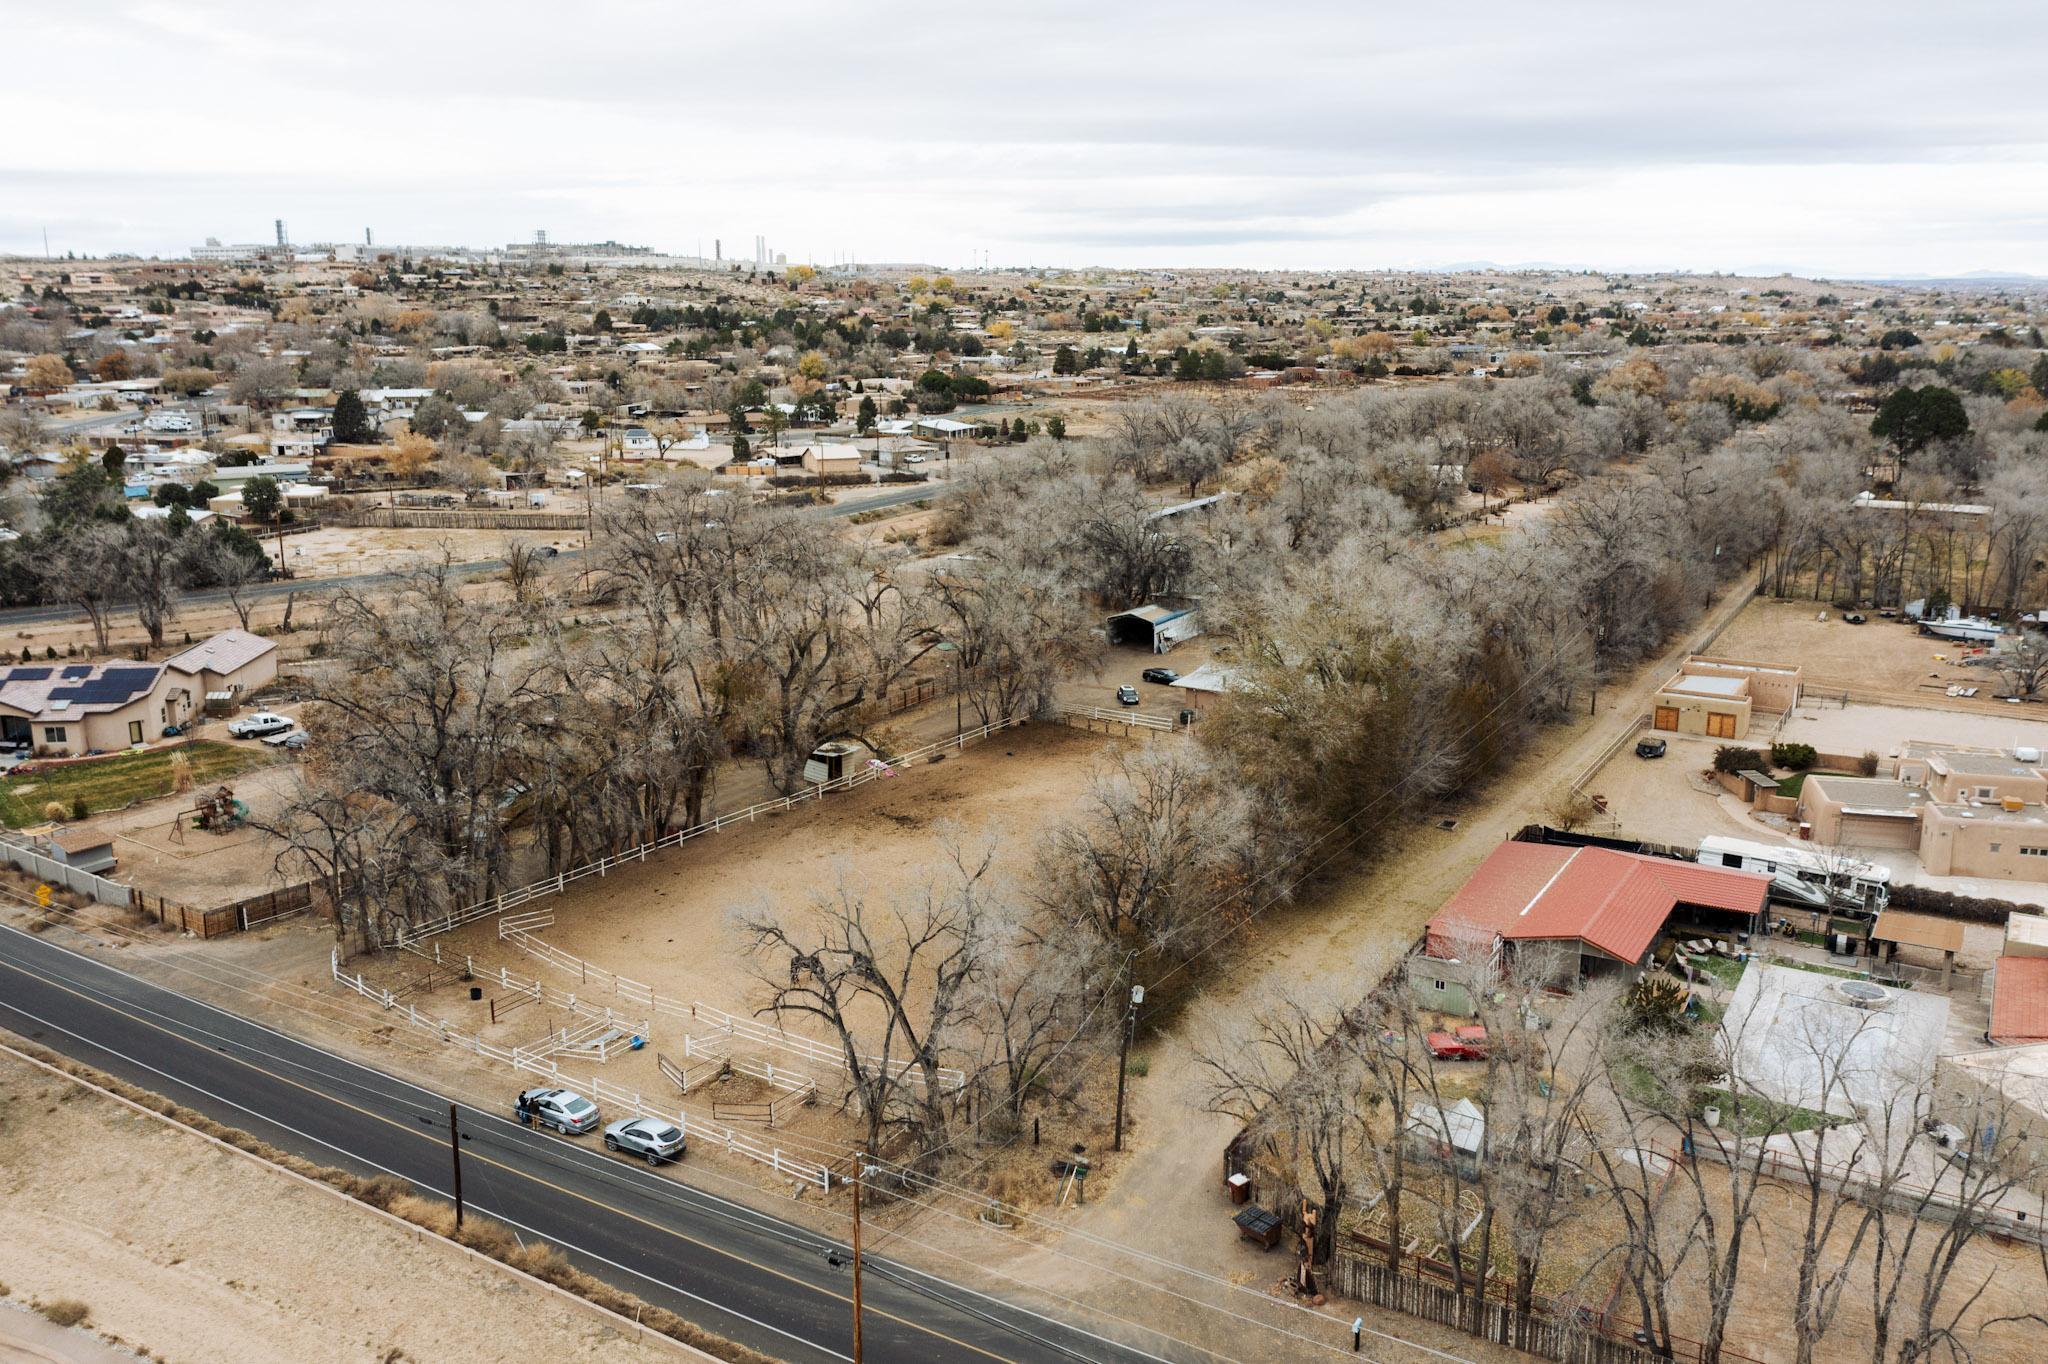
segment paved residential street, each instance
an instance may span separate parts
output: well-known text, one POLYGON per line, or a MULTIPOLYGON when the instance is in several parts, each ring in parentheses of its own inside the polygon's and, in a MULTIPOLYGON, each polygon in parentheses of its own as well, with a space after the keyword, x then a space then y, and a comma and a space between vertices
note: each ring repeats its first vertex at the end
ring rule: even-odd
MULTIPOLYGON (((244 590, 244 596, 262 600, 280 598, 292 593, 311 595, 347 587, 368 588, 392 584, 400 575, 388 572, 289 579, 253 585, 244 590)), ((835 519, 875 510, 892 508, 945 495, 948 486, 941 483, 909 487, 861 501, 843 503, 819 509, 815 514, 822 518, 835 519)), ((17 626, 84 619, 82 612, 67 604, 0 610, 0 626, 17 626)), ((180 601, 190 606, 227 604, 229 594, 218 590, 204 590, 185 594, 180 601)), ((503 559, 492 558, 455 564, 452 571, 461 574, 497 572, 505 567, 503 559)), ((578 557, 582 551, 568 549, 561 554, 564 559, 578 557)))

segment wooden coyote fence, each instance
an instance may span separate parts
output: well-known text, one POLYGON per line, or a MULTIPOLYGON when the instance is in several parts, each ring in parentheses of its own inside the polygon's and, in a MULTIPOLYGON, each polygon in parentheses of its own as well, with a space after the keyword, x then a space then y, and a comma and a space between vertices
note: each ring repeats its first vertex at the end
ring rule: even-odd
POLYGON ((542 512, 501 509, 446 509, 359 507, 338 517, 342 524, 367 528, 546 530, 584 530, 589 522, 583 512, 542 512))
MULTIPOLYGON (((1341 1295, 1448 1327, 1563 1364, 1667 1364, 1701 1360, 1700 1344, 1674 1337, 1672 1355, 1664 1356, 1634 1342, 1631 1327, 1609 1322, 1586 1309, 1525 1313, 1493 1295, 1496 1288, 1504 1294, 1509 1285, 1502 1279, 1491 1279, 1484 1301, 1469 1290, 1461 1294, 1452 1284, 1404 1270, 1394 1270, 1341 1246, 1325 1270, 1327 1286, 1341 1295)), ((1750 1357, 1724 1347, 1720 1358, 1733 1364, 1758 1364, 1750 1357)))
POLYGON ((877 762, 832 781, 808 786, 793 795, 751 805, 616 854, 476 903, 423 924, 401 930, 401 936, 382 945, 393 948, 420 942, 475 920, 510 911, 535 900, 560 893, 569 885, 592 876, 602 877, 626 865, 643 861, 650 855, 731 826, 786 811, 830 793, 845 790, 896 774, 949 748, 958 748, 1006 729, 1027 723, 1023 716, 994 722, 877 762))
POLYGON ((168 928, 189 933, 201 938, 209 938, 237 931, 240 926, 236 908, 232 906, 208 910, 201 910, 136 889, 133 896, 132 907, 168 928))
POLYGON ((315 887, 309 882, 246 898, 221 907, 235 915, 241 928, 245 931, 275 920, 292 917, 313 908, 315 887))

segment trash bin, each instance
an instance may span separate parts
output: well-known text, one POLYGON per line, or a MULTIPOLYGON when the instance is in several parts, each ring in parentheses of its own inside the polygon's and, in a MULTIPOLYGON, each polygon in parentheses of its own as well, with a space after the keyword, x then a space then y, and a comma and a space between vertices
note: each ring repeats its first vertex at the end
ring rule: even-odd
POLYGON ((1233 1205, 1243 1205, 1249 1202, 1250 1179, 1242 1173, 1236 1173, 1229 1176, 1226 1181, 1230 1200, 1233 1205))
POLYGON ((471 985, 469 992, 469 998, 473 1001, 481 1001, 483 997, 483 990, 481 986, 471 985))

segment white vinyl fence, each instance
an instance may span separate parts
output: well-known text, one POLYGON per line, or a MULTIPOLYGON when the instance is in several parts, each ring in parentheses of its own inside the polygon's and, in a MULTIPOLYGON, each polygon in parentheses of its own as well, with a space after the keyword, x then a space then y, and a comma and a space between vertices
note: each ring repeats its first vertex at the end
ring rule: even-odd
MULTIPOLYGON (((845 1073, 847 1060, 838 1047, 786 1032, 750 1017, 736 1015, 699 1001, 685 1002, 659 995, 647 984, 621 976, 545 942, 532 931, 553 924, 553 912, 544 910, 506 916, 500 920, 500 938, 587 985, 614 995, 631 1006, 683 1021, 687 1030, 731 1038, 791 1055, 809 1065, 845 1073)), ((889 1073, 917 1086, 925 1083, 924 1072, 914 1061, 866 1056, 861 1059, 872 1067, 887 1065, 889 1073)), ((965 1076, 958 1068, 940 1067, 936 1073, 942 1090, 957 1091, 964 1087, 965 1076)))
POLYGON ((1134 729, 1170 732, 1178 728, 1174 721, 1166 717, 1125 710, 1114 710, 1098 707, 1067 704, 1059 708, 1059 715, 1070 723, 1078 721, 1090 727, 1098 721, 1106 726, 1121 725, 1127 733, 1134 729))
MULTIPOLYGON (((551 1057, 531 1056, 522 1049, 499 1047, 474 1034, 464 1034, 446 1021, 419 1012, 415 1005, 400 1006, 392 992, 368 985, 359 974, 351 976, 341 972, 338 952, 331 954, 331 976, 338 983, 404 1017, 414 1027, 437 1036, 443 1042, 544 1078, 548 1083, 580 1092, 600 1104, 638 1114, 670 1116, 670 1111, 646 1101, 642 1095, 593 1074, 586 1079, 570 1075, 551 1057)), ((674 1120, 699 1149, 709 1146, 771 1166, 778 1174, 829 1191, 835 1178, 832 1167, 807 1156, 789 1154, 733 1127, 699 1117, 679 1108, 673 1111, 674 1120)))

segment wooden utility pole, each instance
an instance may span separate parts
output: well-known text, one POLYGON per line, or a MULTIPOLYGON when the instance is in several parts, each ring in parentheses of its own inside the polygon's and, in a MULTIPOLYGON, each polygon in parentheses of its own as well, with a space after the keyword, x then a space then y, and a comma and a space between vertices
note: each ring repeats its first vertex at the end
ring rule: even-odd
POLYGON ((856 1157, 853 1179, 852 1289, 853 1322, 852 1327, 852 1364, 862 1364, 863 1356, 862 1331, 861 1226, 861 1197, 864 1154, 856 1157))
MULTIPOLYGON (((1126 1074, 1128 1053, 1134 1031, 1137 1008, 1143 1002, 1144 988, 1134 984, 1130 989, 1129 1001, 1120 1040, 1118 1079, 1115 1104, 1113 1150, 1121 1152, 1122 1144, 1126 1074)), ((1131 958, 1127 957, 1126 968, 1128 973, 1131 958)))
POLYGON ((449 1117, 449 1128, 453 1169, 453 1189, 456 1224, 458 1229, 463 1225, 464 1203, 462 1189, 462 1171, 457 1124, 457 1105, 451 1101, 449 1117))

